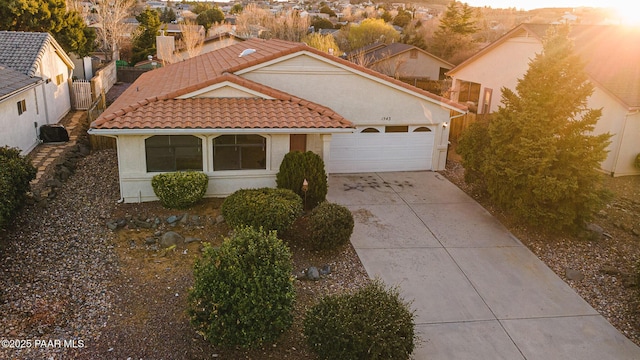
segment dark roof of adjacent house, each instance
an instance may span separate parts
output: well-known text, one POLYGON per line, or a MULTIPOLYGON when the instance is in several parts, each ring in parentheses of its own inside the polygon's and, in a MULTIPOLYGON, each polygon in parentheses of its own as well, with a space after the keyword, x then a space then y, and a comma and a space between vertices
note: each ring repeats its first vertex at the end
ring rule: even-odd
POLYGON ((45 52, 47 44, 52 44, 60 56, 68 66, 73 67, 72 61, 68 57, 60 46, 56 41, 49 33, 31 32, 0 31, 0 65, 10 68, 30 77, 35 75, 37 71, 39 60, 41 60, 45 52))
POLYGON ((30 77, 10 68, 4 67, 0 65, 0 100, 1 100, 23 89, 27 88, 32 85, 36 84, 41 81, 41 77, 30 77))
MULTIPOLYGON (((585 70, 593 82, 601 88, 617 98, 628 107, 636 108, 640 106, 640 29, 631 27, 612 25, 571 25, 570 37, 573 39, 575 52, 580 55, 585 65, 585 70)), ((454 73, 506 41, 525 32, 541 41, 545 38, 546 32, 551 25, 547 24, 523 24, 515 28, 493 43, 453 69, 451 73, 454 73)))
POLYGON ((448 65, 453 69, 454 65, 446 61, 415 46, 407 44, 394 42, 389 44, 379 43, 375 43, 350 52, 346 57, 351 61, 357 61, 359 57, 363 57, 365 64, 371 65, 382 60, 413 50, 419 51, 439 61, 448 65))
MULTIPOLYGON (((334 56, 329 55, 301 43, 278 40, 249 39, 249 40, 222 48, 176 63, 144 73, 91 124, 92 128, 101 129, 124 128, 157 128, 159 122, 152 125, 144 120, 148 117, 140 113, 130 120, 123 120, 128 113, 143 108, 148 112, 156 107, 148 104, 173 99, 177 101, 179 97, 224 81, 228 81, 281 101, 312 109, 317 114, 305 127, 313 128, 326 127, 342 128, 351 127, 352 124, 328 108, 246 79, 233 74, 239 71, 303 51, 309 52, 375 77, 429 98, 463 112, 467 109, 462 105, 404 83, 400 81, 334 56), (127 123, 126 127, 114 124, 123 121, 127 123), (331 120, 331 125, 326 121, 331 120)), ((272 102, 263 101, 261 106, 271 106, 272 102)), ((285 106, 279 110, 283 115, 287 111, 285 106)), ((175 128, 183 127, 185 124, 173 124, 175 128)), ((153 116, 165 115, 172 116, 166 113, 157 113, 153 116)), ((235 104, 240 107, 242 101, 236 100, 235 104)), ((244 127, 253 125, 244 123, 244 127)))

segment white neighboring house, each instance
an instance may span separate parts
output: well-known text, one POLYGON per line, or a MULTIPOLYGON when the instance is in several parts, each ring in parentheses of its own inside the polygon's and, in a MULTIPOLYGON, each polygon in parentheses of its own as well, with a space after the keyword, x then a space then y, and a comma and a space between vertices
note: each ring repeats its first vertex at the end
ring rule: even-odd
MULTIPOLYGON (((594 133, 608 133, 612 134, 611 143, 608 147, 608 156, 601 164, 601 170, 613 176, 640 175, 640 170, 634 166, 634 160, 640 152, 640 45, 640 29, 609 25, 572 25, 570 36, 574 41, 574 48, 585 64, 585 70, 594 87, 594 92, 588 100, 587 107, 595 109, 602 109, 602 115, 597 124, 594 133)), ((542 41, 550 24, 523 24, 516 27, 499 39, 447 73, 452 77, 452 100, 462 103, 472 103, 477 106, 478 114, 495 112, 501 104, 500 99, 500 89, 505 87, 515 91, 518 79, 522 79, 529 67, 529 63, 542 49, 542 41)))
POLYGON ((69 80, 72 75, 74 64, 52 36, 46 33, 0 31, 0 127, 0 146, 6 145, 19 148, 23 154, 28 154, 38 143, 38 130, 41 125, 58 123, 71 109, 70 90, 69 80))
POLYGON ((114 137, 117 142, 121 198, 126 202, 151 201, 157 199, 151 186, 151 178, 158 173, 185 170, 203 171, 210 178, 206 196, 224 196, 242 188, 275 187, 275 179, 284 155, 291 151, 312 151, 323 157, 328 173, 421 170, 442 170, 446 163, 449 130, 448 125, 452 118, 466 114, 466 107, 301 43, 278 40, 252 39, 144 73, 90 125, 89 134, 114 137))

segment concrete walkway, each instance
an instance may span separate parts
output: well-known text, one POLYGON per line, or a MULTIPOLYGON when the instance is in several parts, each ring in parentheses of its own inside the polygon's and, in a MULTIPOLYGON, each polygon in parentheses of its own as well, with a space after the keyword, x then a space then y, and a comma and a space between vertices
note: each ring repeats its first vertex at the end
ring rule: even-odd
POLYGON ((612 326, 481 206, 450 182, 435 172, 398 172, 330 176, 328 200, 347 206, 353 212, 356 224, 351 241, 370 277, 379 277, 389 285, 398 285, 405 299, 411 301, 416 313, 417 330, 421 339, 414 353, 414 359, 510 359, 544 360, 557 359, 640 359, 640 349, 612 326))

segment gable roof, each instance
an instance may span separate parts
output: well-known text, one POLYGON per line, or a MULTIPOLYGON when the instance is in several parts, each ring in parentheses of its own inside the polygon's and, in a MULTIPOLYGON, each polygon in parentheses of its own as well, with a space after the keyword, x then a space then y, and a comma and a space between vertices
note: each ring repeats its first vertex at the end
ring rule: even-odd
MULTIPOLYGON (((275 98, 284 97, 295 98, 290 95, 247 80, 231 74, 289 55, 301 52, 311 53, 339 64, 346 68, 353 70, 392 84, 398 87, 440 103, 460 112, 466 111, 466 107, 450 100, 419 89, 395 79, 337 57, 323 53, 302 43, 291 42, 275 39, 268 40, 258 39, 250 39, 241 43, 235 44, 148 72, 142 75, 120 96, 108 107, 91 126, 104 126, 102 121, 112 119, 136 108, 154 101, 172 99, 202 89, 225 80, 240 82, 243 86, 258 87, 260 93, 264 91, 275 98), (248 55, 239 56, 246 49, 256 50, 248 55), (272 96, 278 92, 279 96, 272 96)), ((321 106, 313 103, 314 107, 321 106)))
MULTIPOLYGON (((640 58, 640 29, 630 27, 610 25, 571 25, 570 37, 574 40, 574 49, 581 57, 585 64, 585 71, 594 83, 608 92, 630 108, 640 107, 640 58)), ((542 42, 550 25, 546 24, 521 24, 450 71, 450 75, 471 64, 476 60, 510 39, 519 36, 531 36, 542 42)))
POLYGON ((236 98, 179 98, 194 90, 190 88, 184 89, 153 98, 149 98, 99 118, 90 125, 95 129, 242 129, 255 129, 259 128, 278 129, 302 128, 309 129, 341 128, 348 129, 354 127, 351 123, 329 108, 292 96, 284 92, 247 80, 236 75, 226 73, 208 82, 207 86, 219 84, 234 84, 245 89, 262 95, 262 97, 236 98), (179 118, 179 122, 174 121, 179 118))
POLYGON ((394 43, 387 44, 381 43, 375 43, 357 50, 351 52, 347 55, 347 59, 353 60, 363 55, 367 64, 371 65, 388 58, 393 57, 412 50, 416 50, 428 56, 453 68, 454 65, 424 50, 412 45, 401 43, 394 43))
POLYGON ((38 64, 44 55, 46 50, 46 46, 50 44, 55 48, 56 52, 70 69, 74 67, 72 61, 53 37, 48 33, 28 32, 0 31, 0 65, 13 69, 23 74, 31 77, 35 75, 38 68, 38 64))
POLYGON ((37 84, 43 80, 38 77, 30 77, 12 69, 4 67, 0 65, 0 101, 33 85, 37 84))

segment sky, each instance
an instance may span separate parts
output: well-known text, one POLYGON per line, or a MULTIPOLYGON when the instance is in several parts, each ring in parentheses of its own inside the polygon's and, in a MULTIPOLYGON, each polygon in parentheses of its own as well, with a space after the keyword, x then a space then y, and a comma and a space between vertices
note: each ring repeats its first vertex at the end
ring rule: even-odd
POLYGON ((634 8, 635 11, 640 11, 640 4, 631 2, 635 0, 611 0, 607 1, 597 0, 461 0, 460 2, 464 3, 465 2, 472 6, 480 7, 485 6, 489 6, 493 8, 512 8, 528 10, 549 7, 597 7, 634 8))

